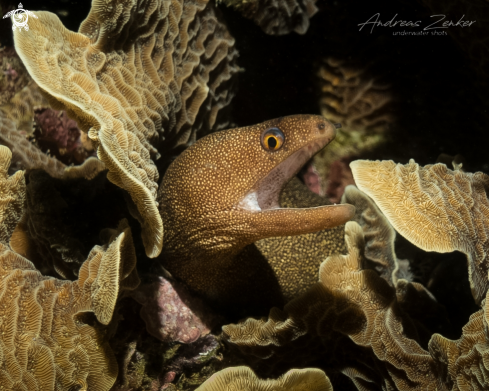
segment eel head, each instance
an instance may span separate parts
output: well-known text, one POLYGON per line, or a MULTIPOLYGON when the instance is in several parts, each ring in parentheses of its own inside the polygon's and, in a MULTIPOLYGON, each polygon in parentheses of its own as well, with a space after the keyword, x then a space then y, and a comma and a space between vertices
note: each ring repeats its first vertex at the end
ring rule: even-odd
POLYGON ((314 232, 346 223, 354 214, 354 206, 346 204, 306 208, 280 208, 279 195, 285 185, 311 157, 334 139, 336 132, 335 126, 323 117, 315 115, 295 115, 272 120, 257 125, 215 132, 199 140, 178 157, 170 166, 163 179, 159 194, 160 208, 165 228, 165 246, 175 247, 182 243, 192 246, 220 249, 224 247, 238 251, 247 245, 264 238, 296 235, 314 232))

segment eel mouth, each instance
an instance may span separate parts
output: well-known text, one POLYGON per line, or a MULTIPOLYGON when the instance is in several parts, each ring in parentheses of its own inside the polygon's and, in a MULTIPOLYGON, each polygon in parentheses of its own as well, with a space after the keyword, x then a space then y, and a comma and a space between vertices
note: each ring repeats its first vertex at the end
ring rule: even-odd
POLYGON ((349 204, 329 205, 306 208, 281 208, 279 202, 280 193, 285 185, 314 155, 331 141, 331 137, 321 137, 314 140, 292 154, 280 163, 254 185, 237 206, 246 212, 251 213, 255 216, 253 225, 255 230, 259 231, 259 237, 291 236, 315 232, 334 227, 345 223, 353 218, 355 213, 355 207, 349 204))
POLYGON ((300 170, 314 155, 331 141, 331 137, 322 137, 314 140, 305 146, 293 153, 287 158, 271 170, 264 178, 260 179, 246 195, 239 204, 239 207, 246 210, 256 212, 280 208, 279 201, 280 193, 287 182, 300 171, 300 170))

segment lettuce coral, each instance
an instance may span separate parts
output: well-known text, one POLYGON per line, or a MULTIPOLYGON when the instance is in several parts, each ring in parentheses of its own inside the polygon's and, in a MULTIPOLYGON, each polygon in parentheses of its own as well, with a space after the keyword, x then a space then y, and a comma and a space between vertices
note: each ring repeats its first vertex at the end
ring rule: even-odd
POLYGON ((231 389, 237 391, 263 391, 272 389, 278 391, 333 391, 332 385, 324 372, 317 369, 296 369, 288 372, 276 380, 263 380, 258 378, 249 367, 231 367, 218 372, 200 386, 196 391, 223 391, 231 389))
MULTIPOLYGON (((110 322, 120 290, 133 290, 140 283, 135 269, 136 259, 130 230, 126 221, 122 221, 107 247, 95 246, 80 270, 79 280, 71 282, 43 276, 30 261, 15 253, 6 244, 0 244, 0 382, 2 388, 24 390, 48 390, 77 388, 95 390, 108 390, 114 382, 117 375, 117 364, 102 327, 110 322), (93 312, 97 321, 87 318, 87 312, 93 312)), ((22 170, 9 178, 6 172, 12 155, 7 147, 0 146, 1 186, 8 198, 2 200, 2 207, 9 206, 8 213, 1 213, 2 241, 6 241, 14 226, 21 216, 25 187, 22 170)))
POLYGON ((489 264, 488 260, 489 242, 489 202, 487 196, 489 185, 489 176, 483 173, 465 173, 459 170, 452 171, 443 164, 429 165, 421 167, 412 160, 406 165, 396 164, 392 161, 369 161, 360 160, 350 163, 358 187, 373 199, 395 228, 404 236, 419 247, 427 251, 450 252, 458 250, 467 255, 472 292, 476 302, 480 303, 484 298, 489 286, 488 276, 489 264))
POLYGON ((197 133, 205 133, 219 126, 219 111, 231 101, 233 77, 239 69, 234 63, 237 56, 233 39, 218 18, 212 4, 205 1, 157 1, 150 4, 142 0, 95 0, 87 19, 81 24, 78 34, 67 30, 56 16, 47 12, 36 12, 37 18, 30 23, 31 34, 14 34, 16 48, 31 76, 49 96, 52 107, 65 109, 97 146, 97 154, 109 170, 108 176, 111 181, 128 191, 137 207, 147 256, 154 257, 160 253, 163 240, 163 227, 156 200, 158 171, 154 161, 165 151, 170 154, 172 149, 185 146, 195 140, 197 133))

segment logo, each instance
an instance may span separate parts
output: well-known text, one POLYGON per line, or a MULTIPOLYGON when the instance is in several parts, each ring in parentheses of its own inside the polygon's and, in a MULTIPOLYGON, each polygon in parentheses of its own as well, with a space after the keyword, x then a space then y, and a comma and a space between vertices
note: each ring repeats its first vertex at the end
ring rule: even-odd
POLYGON ((8 12, 3 18, 11 17, 13 23, 12 28, 14 31, 18 27, 20 32, 24 28, 26 32, 30 29, 27 23, 29 15, 35 18, 38 18, 35 14, 30 11, 23 9, 23 4, 19 2, 18 9, 8 12))
POLYGON ((424 27, 422 25, 422 21, 418 20, 414 21, 396 20, 398 14, 395 14, 392 19, 384 22, 380 21, 380 13, 376 13, 369 19, 365 22, 357 25, 360 26, 359 32, 367 25, 371 25, 370 33, 372 33, 375 27, 387 27, 391 28, 400 27, 411 27, 410 31, 394 31, 392 35, 428 35, 431 29, 431 35, 448 35, 444 29, 453 28, 463 28, 472 26, 472 24, 476 23, 476 20, 464 20, 465 14, 458 21, 446 20, 446 15, 442 14, 435 15, 431 15, 430 18, 434 18, 435 21, 424 27), (416 29, 416 27, 422 28, 423 29, 416 29))

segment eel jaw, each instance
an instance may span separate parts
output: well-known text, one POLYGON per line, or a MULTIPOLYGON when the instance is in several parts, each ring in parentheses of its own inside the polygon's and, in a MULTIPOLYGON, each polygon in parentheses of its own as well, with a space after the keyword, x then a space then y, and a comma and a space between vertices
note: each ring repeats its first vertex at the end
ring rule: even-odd
POLYGON ((253 221, 252 226, 260 238, 297 235, 315 232, 343 224, 352 219, 355 213, 355 206, 346 204, 306 208, 281 208, 279 204, 280 193, 285 185, 310 159, 316 153, 330 142, 332 138, 322 137, 314 140, 291 155, 275 167, 250 190, 240 202, 237 207, 242 211, 250 213, 253 221))

